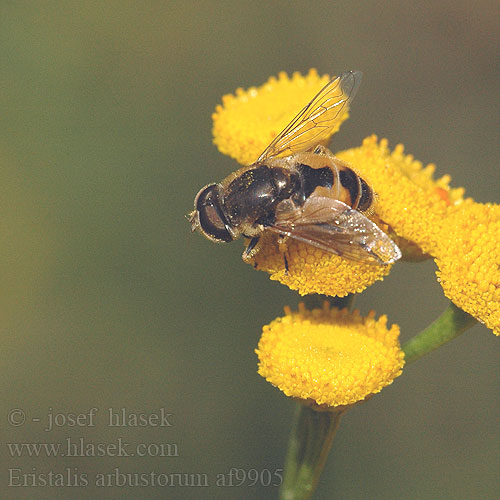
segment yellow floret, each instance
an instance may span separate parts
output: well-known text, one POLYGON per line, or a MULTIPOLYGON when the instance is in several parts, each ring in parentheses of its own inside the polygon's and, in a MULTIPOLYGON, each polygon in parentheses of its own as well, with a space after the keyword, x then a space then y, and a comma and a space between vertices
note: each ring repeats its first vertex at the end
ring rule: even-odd
POLYGON ((259 373, 288 396, 313 401, 317 404, 332 407, 350 405, 379 392, 401 374, 404 363, 404 355, 399 346, 399 326, 387 327, 387 318, 383 316, 376 320, 374 311, 364 318, 357 311, 350 313, 346 310, 330 309, 327 304, 321 309, 308 310, 301 304, 298 312, 291 312, 289 308, 285 308, 285 316, 277 319, 263 327, 263 332, 257 351, 259 362, 259 373))
POLYGON ((451 209, 442 230, 437 251, 436 263, 439 269, 437 275, 446 296, 456 305, 492 330, 496 335, 500 334, 500 205, 476 203, 467 199, 463 204, 451 209))

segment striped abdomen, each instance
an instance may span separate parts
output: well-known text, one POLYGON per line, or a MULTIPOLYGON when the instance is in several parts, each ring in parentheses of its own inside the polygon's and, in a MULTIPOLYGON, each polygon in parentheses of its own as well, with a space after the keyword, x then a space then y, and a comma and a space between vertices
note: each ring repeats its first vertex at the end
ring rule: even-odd
POLYGON ((303 161, 307 158, 301 158, 302 161, 295 167, 301 178, 305 197, 306 199, 313 193, 334 197, 361 212, 367 212, 373 204, 375 199, 373 191, 364 180, 349 167, 341 163, 335 164, 324 157, 316 156, 306 163, 303 161))

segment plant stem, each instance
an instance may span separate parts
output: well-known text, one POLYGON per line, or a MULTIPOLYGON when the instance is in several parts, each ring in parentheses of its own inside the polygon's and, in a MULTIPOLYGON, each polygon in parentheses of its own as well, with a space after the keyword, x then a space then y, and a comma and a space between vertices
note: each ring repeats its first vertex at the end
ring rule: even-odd
POLYGON ((451 302, 447 309, 432 323, 425 329, 407 342, 402 348, 405 354, 405 360, 406 364, 410 363, 420 358, 429 353, 458 336, 469 328, 477 324, 477 320, 457 307, 451 302))
POLYGON ((316 488, 320 476, 332 445, 335 434, 345 409, 324 411, 316 409, 299 403, 296 411, 285 464, 284 480, 280 492, 280 500, 307 500, 311 498, 316 488))

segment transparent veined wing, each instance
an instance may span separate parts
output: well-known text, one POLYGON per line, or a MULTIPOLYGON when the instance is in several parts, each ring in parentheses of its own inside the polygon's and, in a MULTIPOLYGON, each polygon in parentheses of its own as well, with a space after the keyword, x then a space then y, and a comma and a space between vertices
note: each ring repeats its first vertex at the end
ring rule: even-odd
POLYGON ((334 78, 327 84, 318 93, 271 143, 260 156, 256 162, 261 163, 272 157, 283 156, 305 151, 313 147, 328 136, 331 130, 335 128, 354 97, 360 84, 362 76, 361 71, 349 71, 334 78))
POLYGON ((302 207, 297 208, 291 200, 285 200, 277 208, 275 222, 267 228, 274 232, 291 238, 357 262, 370 262, 383 265, 393 263, 401 257, 401 252, 398 246, 373 222, 364 215, 338 200, 320 196, 311 196, 302 207))

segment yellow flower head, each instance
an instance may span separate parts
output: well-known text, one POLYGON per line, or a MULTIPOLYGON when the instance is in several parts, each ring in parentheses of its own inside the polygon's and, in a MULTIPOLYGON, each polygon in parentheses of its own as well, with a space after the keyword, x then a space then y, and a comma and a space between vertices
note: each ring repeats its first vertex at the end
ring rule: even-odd
POLYGON ((332 407, 351 405, 379 392, 401 374, 405 357, 398 344, 399 329, 396 324, 387 329, 387 319, 384 315, 376 321, 374 311, 364 318, 357 311, 350 313, 345 309, 341 310, 330 308, 326 302, 323 309, 306 310, 303 304, 299 305, 299 312, 292 312, 286 307, 284 317, 278 318, 263 328, 263 334, 256 351, 259 358, 259 374, 289 396, 332 407))
POLYGON ((476 203, 469 199, 459 206, 452 208, 442 227, 440 241, 436 253, 436 263, 439 269, 437 273, 445 294, 452 302, 492 330, 496 335, 500 334, 500 205, 476 203))

